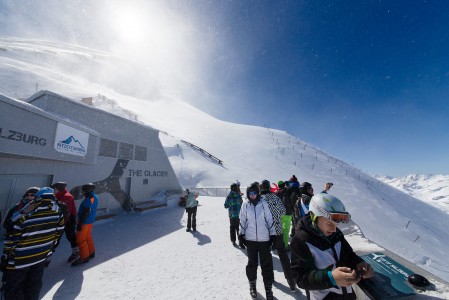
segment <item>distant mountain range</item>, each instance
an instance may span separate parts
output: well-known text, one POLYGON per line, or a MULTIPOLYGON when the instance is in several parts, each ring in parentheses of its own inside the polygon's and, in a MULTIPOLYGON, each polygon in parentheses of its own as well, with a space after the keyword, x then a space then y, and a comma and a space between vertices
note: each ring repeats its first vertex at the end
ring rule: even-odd
POLYGON ((375 178, 412 196, 418 199, 428 203, 444 211, 449 214, 449 175, 427 175, 411 174, 404 177, 397 178, 389 176, 380 176, 376 175, 375 178))

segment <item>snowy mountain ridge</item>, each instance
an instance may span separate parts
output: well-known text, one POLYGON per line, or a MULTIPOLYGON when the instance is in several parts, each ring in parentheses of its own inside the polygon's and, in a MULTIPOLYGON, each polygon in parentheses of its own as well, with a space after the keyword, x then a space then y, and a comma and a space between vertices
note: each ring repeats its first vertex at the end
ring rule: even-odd
POLYGON ((430 174, 426 175, 422 174, 410 174, 403 177, 382 176, 376 175, 375 178, 414 197, 430 204, 444 211, 449 214, 449 175, 435 174, 430 174))
POLYGON ((115 100, 116 104, 103 104, 97 107, 129 118, 128 111, 141 123, 161 130, 160 137, 182 187, 209 186, 228 186, 237 179, 245 186, 252 182, 267 179, 271 181, 286 180, 295 174, 301 182, 307 181, 313 185, 316 192, 320 192, 325 182, 334 182, 331 193, 342 199, 357 224, 367 238, 449 282, 449 265, 446 258, 449 247, 449 233, 447 229, 447 213, 387 185, 343 161, 328 154, 300 139, 280 130, 233 123, 218 120, 185 102, 175 89, 170 89, 154 80, 149 71, 144 79, 138 72, 132 72, 134 64, 127 65, 125 60, 115 57, 111 54, 93 55, 95 51, 75 46, 26 40, 0 39, 0 93, 16 98, 27 98, 37 90, 45 89, 79 101, 83 98, 100 94, 115 100), (180 140, 186 141, 204 149, 223 161, 223 166, 212 162, 195 151, 180 140), (82 66, 78 70, 76 61, 82 66))

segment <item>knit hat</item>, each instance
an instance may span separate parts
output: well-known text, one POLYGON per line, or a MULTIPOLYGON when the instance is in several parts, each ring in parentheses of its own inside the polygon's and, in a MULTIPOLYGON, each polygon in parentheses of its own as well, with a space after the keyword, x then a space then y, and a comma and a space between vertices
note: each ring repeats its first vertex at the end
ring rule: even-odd
POLYGON ((278 181, 278 186, 280 189, 285 188, 285 182, 281 180, 278 181))
POLYGON ((260 185, 260 192, 263 193, 268 193, 270 190, 270 182, 267 180, 263 180, 260 185))

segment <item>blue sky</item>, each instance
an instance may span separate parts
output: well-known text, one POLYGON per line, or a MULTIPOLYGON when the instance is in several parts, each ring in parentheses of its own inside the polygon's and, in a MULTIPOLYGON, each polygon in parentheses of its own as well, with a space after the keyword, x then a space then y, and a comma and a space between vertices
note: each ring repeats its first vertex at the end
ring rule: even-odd
POLYGON ((411 173, 436 174, 448 174, 449 124, 447 116, 449 109, 448 93, 449 89, 449 2, 445 1, 164 1, 129 1, 125 4, 120 1, 22 1, 2 0, 0 8, 0 35, 52 39, 113 51, 127 47, 128 55, 138 57, 151 68, 165 73, 162 77, 177 78, 169 83, 186 101, 220 119, 238 123, 264 125, 286 131, 372 174, 402 176, 411 173), (124 6, 135 10, 121 24, 118 16, 109 14, 111 6, 124 15, 124 6), (175 63, 160 68, 155 61, 169 62, 172 57, 175 63), (131 19, 143 19, 131 32, 131 19), (142 34, 132 41, 129 37, 143 28, 142 34), (120 34, 118 25, 128 29, 120 34), (149 57, 136 55, 138 49, 149 57))

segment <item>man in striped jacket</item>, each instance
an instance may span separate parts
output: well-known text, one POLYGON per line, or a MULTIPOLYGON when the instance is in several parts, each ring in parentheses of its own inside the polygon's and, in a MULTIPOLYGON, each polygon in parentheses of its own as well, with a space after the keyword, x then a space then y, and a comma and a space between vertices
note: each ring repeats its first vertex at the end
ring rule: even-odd
POLYGON ((281 219, 282 215, 285 215, 286 210, 280 198, 276 196, 276 194, 270 191, 270 183, 268 180, 264 180, 261 182, 260 189, 261 197, 266 201, 271 212, 273 217, 273 221, 276 231, 276 238, 273 243, 273 247, 277 250, 280 261, 283 269, 284 275, 289 285, 291 292, 296 292, 296 284, 294 280, 292 275, 290 259, 286 250, 284 241, 283 236, 283 232, 281 219))
POLYGON ((5 299, 39 299, 39 294, 42 287, 42 278, 46 260, 53 252, 64 229, 64 217, 56 202, 53 189, 46 187, 39 190, 35 195, 35 199, 31 201, 22 209, 11 216, 13 227, 5 237, 3 253, 1 266, 4 273, 5 288, 4 293, 5 299))

